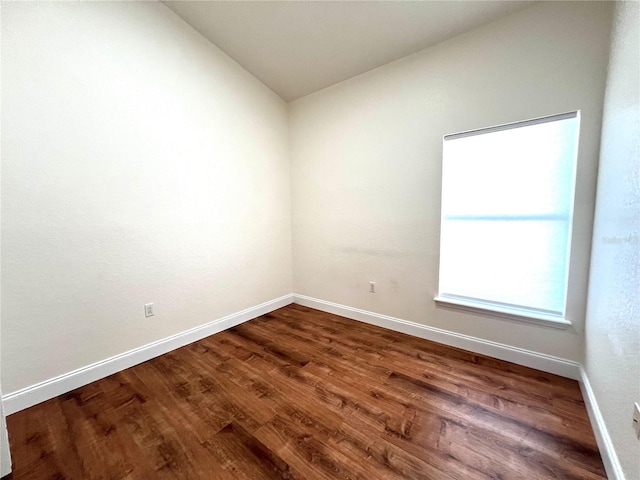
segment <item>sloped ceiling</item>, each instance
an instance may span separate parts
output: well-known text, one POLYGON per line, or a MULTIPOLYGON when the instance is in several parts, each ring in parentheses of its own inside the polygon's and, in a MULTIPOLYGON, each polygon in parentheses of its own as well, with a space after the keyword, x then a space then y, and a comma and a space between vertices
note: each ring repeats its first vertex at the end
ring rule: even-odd
POLYGON ((529 6, 535 2, 515 1, 166 1, 166 5, 199 32, 245 68, 285 100, 290 101, 362 73, 529 6))

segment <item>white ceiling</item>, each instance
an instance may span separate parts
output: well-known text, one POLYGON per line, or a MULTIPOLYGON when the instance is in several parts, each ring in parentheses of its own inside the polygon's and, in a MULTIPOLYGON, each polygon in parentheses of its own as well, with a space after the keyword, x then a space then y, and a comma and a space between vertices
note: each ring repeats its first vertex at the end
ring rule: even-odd
POLYGON ((532 1, 451 1, 165 1, 166 5, 204 36, 221 49, 285 100, 290 101, 367 71, 420 50, 478 26, 532 5, 532 1))

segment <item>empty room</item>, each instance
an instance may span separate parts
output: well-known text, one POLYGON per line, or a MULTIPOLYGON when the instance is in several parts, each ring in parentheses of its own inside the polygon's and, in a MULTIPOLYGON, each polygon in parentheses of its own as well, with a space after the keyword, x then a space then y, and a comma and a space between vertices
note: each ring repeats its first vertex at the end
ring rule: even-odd
POLYGON ((437 480, 640 479, 640 2, 630 1, 197 1, 1 2, 0 478, 15 480, 283 479, 437 480))

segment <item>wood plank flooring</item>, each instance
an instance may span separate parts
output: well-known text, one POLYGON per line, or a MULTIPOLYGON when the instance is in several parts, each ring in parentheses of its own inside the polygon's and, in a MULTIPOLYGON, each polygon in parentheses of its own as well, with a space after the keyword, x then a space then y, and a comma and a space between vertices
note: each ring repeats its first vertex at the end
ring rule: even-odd
POLYGON ((297 305, 291 305, 13 415, 7 418, 14 468, 12 479, 113 479, 236 479, 258 480, 271 479, 392 479, 472 480, 489 479, 602 479, 606 476, 578 386, 575 381, 404 335, 297 305))

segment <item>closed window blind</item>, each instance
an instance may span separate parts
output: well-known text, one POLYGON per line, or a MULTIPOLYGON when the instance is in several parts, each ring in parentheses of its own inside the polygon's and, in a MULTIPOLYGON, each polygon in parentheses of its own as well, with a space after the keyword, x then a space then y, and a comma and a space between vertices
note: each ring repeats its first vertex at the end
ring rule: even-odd
POLYGON ((452 135, 444 136, 439 297, 463 300, 483 306, 522 310, 541 314, 564 317, 565 311, 579 124, 579 112, 564 114, 452 135))

